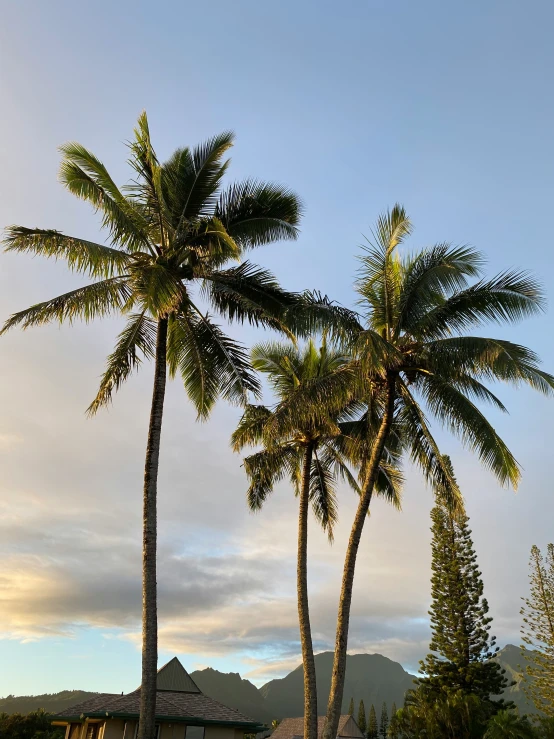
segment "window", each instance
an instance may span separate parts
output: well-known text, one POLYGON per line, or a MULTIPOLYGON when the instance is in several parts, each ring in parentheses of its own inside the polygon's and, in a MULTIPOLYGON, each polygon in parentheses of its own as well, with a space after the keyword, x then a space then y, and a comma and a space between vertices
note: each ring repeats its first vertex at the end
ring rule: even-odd
POLYGON ((87 728, 86 735, 86 739, 98 739, 98 734, 99 724, 89 724, 87 728))
POLYGON ((186 730, 185 739, 204 739, 204 730, 205 730, 203 726, 195 726, 189 725, 191 726, 186 726, 186 730))

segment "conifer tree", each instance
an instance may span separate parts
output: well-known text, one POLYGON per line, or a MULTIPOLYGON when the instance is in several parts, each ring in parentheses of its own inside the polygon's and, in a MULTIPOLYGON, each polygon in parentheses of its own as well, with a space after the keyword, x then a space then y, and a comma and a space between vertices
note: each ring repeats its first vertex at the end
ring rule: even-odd
POLYGON ((354 715, 354 701, 353 696, 350 701, 348 712, 349 715, 352 716, 354 715))
POLYGON ((390 719, 389 724, 388 735, 388 739, 400 739, 400 735, 399 730, 397 724, 399 723, 395 719, 397 712, 396 702, 393 702, 391 708, 390 719))
POLYGON ((367 726, 366 725, 366 716, 364 702, 365 701, 361 700, 359 705, 358 718, 357 722, 359 727, 361 731, 365 734, 367 726))
POLYGON ((436 505, 431 514, 432 522, 432 603, 430 612, 432 632, 430 647, 431 652, 420 664, 424 676, 419 681, 423 687, 435 691, 458 692, 473 694, 497 709, 503 707, 503 701, 492 701, 490 697, 500 695, 508 685, 503 668, 491 659, 498 650, 495 646, 495 638, 489 635, 491 619, 488 615, 488 604, 483 595, 483 585, 468 525, 468 518, 463 512, 456 517, 442 505, 436 505))
POLYGON ((374 705, 372 703, 369 713, 367 729, 367 735, 368 739, 378 739, 378 726, 376 713, 374 705))
POLYGON ((388 728, 389 722, 388 712, 386 702, 383 702, 380 719, 379 730, 379 736, 383 739, 387 739, 388 728))
POLYGON ((531 550, 530 596, 524 600, 525 606, 520 610, 523 617, 522 634, 523 641, 530 649, 526 656, 530 663, 526 668, 527 678, 523 687, 526 695, 534 704, 536 708, 548 716, 554 716, 554 544, 550 543, 547 548, 546 562, 538 546, 533 546, 531 550))

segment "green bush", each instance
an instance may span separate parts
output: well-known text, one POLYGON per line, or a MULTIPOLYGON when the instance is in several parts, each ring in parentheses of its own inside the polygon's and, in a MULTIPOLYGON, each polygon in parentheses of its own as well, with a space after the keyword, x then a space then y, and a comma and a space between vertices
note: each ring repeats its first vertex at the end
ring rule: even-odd
POLYGON ((51 725, 52 716, 41 709, 33 712, 26 715, 18 713, 12 714, 0 713, 0 735, 1 739, 63 739, 65 733, 63 729, 51 725))

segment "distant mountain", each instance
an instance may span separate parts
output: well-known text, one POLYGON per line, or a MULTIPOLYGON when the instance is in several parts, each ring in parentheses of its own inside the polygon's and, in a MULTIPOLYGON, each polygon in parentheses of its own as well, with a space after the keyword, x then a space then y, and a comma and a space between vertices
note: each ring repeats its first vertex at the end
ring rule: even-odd
POLYGON ((514 702, 521 713, 536 713, 534 705, 527 699, 523 691, 523 681, 525 669, 529 661, 526 656, 527 650, 522 651, 520 647, 508 644, 495 655, 495 661, 499 662, 506 671, 506 677, 515 684, 506 690, 503 697, 514 702))
MULTIPOLYGON (((384 700, 389 707, 394 701, 399 708, 403 703, 405 692, 413 686, 414 676, 407 673, 401 665, 379 654, 358 654, 347 656, 345 685, 342 712, 346 714, 351 698, 355 700, 356 708, 362 698, 367 711, 373 703, 379 715, 384 700)), ((301 665, 284 678, 272 680, 259 689, 274 718, 303 716, 303 669, 301 665)), ((333 652, 324 652, 315 656, 316 675, 318 694, 318 714, 325 713, 330 689, 333 658, 333 652)))
POLYGON ((9 714, 18 713, 26 714, 41 708, 50 713, 56 713, 75 704, 79 703, 98 694, 98 693, 77 690, 68 690, 57 693, 39 695, 35 696, 16 696, 10 695, 4 698, 0 698, 0 713, 4 712, 9 714))
POLYGON ((244 679, 237 673, 223 673, 211 668, 192 672, 191 676, 202 692, 228 706, 236 709, 248 716, 265 723, 270 723, 274 717, 268 707, 260 690, 248 680, 244 679))
MULTIPOLYGON (((251 717, 267 724, 272 720, 303 715, 303 669, 301 665, 283 678, 271 680, 259 689, 249 681, 241 678, 238 673, 225 673, 209 668, 191 673, 191 677, 205 694, 251 717)), ((382 703, 386 702, 389 708, 394 701, 399 708, 403 703, 405 692, 414 686, 414 676, 405 671, 400 664, 378 654, 347 655, 345 688, 342 709, 343 713, 347 712, 351 697, 356 703, 356 712, 359 702, 363 698, 367 713, 372 703, 379 714, 382 703)), ((0 713, 24 713, 41 708, 54 713, 95 695, 85 691, 65 691, 54 694, 0 698, 0 713)), ((495 658, 504 668, 510 681, 516 683, 506 691, 504 698, 514 701, 522 713, 532 713, 535 709, 526 699, 522 689, 523 674, 527 660, 518 646, 508 645, 497 653, 495 658)), ((333 657, 333 652, 324 652, 315 656, 318 693, 318 714, 324 714, 330 689, 333 657)))

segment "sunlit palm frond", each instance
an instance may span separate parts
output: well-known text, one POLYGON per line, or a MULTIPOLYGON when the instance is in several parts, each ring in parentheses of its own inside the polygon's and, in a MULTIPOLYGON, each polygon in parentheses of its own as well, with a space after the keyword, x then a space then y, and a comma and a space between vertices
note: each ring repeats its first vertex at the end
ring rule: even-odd
POLYGON ((417 253, 413 258, 406 260, 399 302, 399 307, 395 330, 396 336, 402 331, 410 331, 410 327, 417 324, 429 309, 429 306, 436 304, 436 296, 449 297, 453 292, 467 287, 468 278, 479 276, 484 260, 480 252, 468 246, 453 247, 449 244, 443 243, 417 253))
POLYGON ((414 463, 419 466, 426 480, 439 495, 442 501, 452 512, 461 512, 464 508, 463 497, 451 468, 447 466, 435 440, 430 431, 427 421, 423 412, 416 401, 403 383, 398 383, 402 401, 398 421, 402 430, 405 447, 414 463))
POLYGON ((171 329, 171 337, 168 341, 168 359, 170 370, 174 372, 179 369, 189 396, 193 402, 200 417, 205 419, 218 396, 234 404, 245 405, 248 401, 249 394, 257 396, 260 390, 259 382, 252 372, 247 352, 241 344, 228 337, 210 317, 194 308, 194 312, 176 316, 171 329))
POLYGON ((247 500, 249 507, 252 511, 260 510, 277 483, 285 478, 285 476, 294 477, 300 464, 300 458, 299 451, 292 445, 284 445, 263 450, 245 458, 243 464, 250 483, 247 493, 247 500))
POLYGON ((49 229, 27 228, 22 226, 14 225, 6 229, 3 241, 6 251, 13 251, 38 255, 56 259, 62 258, 66 261, 70 269, 95 277, 108 278, 119 272, 126 270, 132 260, 129 254, 123 251, 88 241, 65 235, 57 231, 49 229))
POLYGON ((448 427, 450 431, 461 439, 462 443, 476 453, 483 464, 495 474, 501 484, 510 484, 516 489, 522 472, 519 466, 508 448, 478 408, 467 398, 465 394, 449 383, 436 376, 426 375, 418 386, 418 390, 425 400, 427 405, 439 422, 448 427))
POLYGON ((264 406, 248 404, 231 438, 231 444, 234 451, 240 451, 246 446, 253 446, 262 442, 264 426, 271 416, 271 410, 264 406))
POLYGON ((91 203, 95 210, 102 212, 102 225, 109 231, 112 244, 123 246, 130 251, 149 250, 148 229, 148 222, 138 206, 125 197, 116 186, 103 164, 83 146, 75 142, 70 142, 59 147, 63 157, 60 165, 59 176, 61 182, 72 194, 91 203))
POLYGON ((536 353, 526 347, 504 340, 470 336, 460 336, 429 342, 424 346, 424 354, 433 371, 447 377, 454 377, 458 371, 469 373, 485 379, 509 382, 514 385, 527 384, 534 389, 546 395, 551 394, 554 388, 554 376, 540 369, 539 358, 536 353))
POLYGON ((87 322, 99 317, 105 316, 131 308, 132 302, 132 293, 128 276, 118 276, 88 285, 69 292, 14 314, 7 320, 0 334, 4 333, 17 325, 24 329, 52 322, 71 322, 81 319, 87 322))
POLYGON ((296 336, 305 338, 325 331, 331 340, 339 343, 347 348, 362 329, 358 314, 351 310, 343 307, 317 291, 305 291, 297 296, 297 301, 287 308, 286 321, 289 328, 296 336))
POLYGON ((240 265, 229 269, 216 271, 206 277, 203 294, 221 314, 225 316, 229 321, 248 322, 253 325, 264 325, 290 335, 286 322, 287 309, 295 303, 297 296, 282 289, 273 275, 268 271, 258 267, 248 261, 240 265))
POLYGON ((120 333, 113 352, 108 357, 106 370, 102 378, 97 395, 87 410, 90 415, 94 415, 100 408, 107 405, 111 402, 113 393, 116 392, 133 371, 138 368, 143 358, 151 358, 155 355, 157 326, 156 322, 149 318, 143 311, 142 313, 130 316, 124 330, 120 333))
POLYGON ((335 486, 335 478, 331 465, 327 464, 325 458, 320 459, 316 450, 314 450, 310 472, 309 489, 309 497, 313 512, 316 519, 327 534, 329 541, 333 542, 334 534, 334 526, 338 520, 338 505, 335 486))
POLYGON ((525 272, 512 270, 503 273, 489 280, 483 280, 464 290, 433 306, 410 327, 410 333, 417 337, 421 337, 428 341, 444 337, 489 322, 502 324, 515 322, 543 311, 545 306, 543 291, 537 280, 525 272))
POLYGON ((222 179, 227 169, 229 161, 221 161, 224 155, 233 144, 234 134, 229 131, 224 131, 192 149, 178 149, 164 165, 162 177, 166 191, 166 199, 170 207, 173 225, 177 235, 187 228, 187 224, 196 220, 211 217, 218 202, 218 194, 222 179))
POLYGON ((273 184, 263 183, 252 180, 248 180, 242 183, 233 185, 221 194, 214 214, 224 225, 230 235, 243 250, 280 240, 295 240, 298 236, 298 227, 302 212, 301 202, 297 195, 289 190, 273 184))

